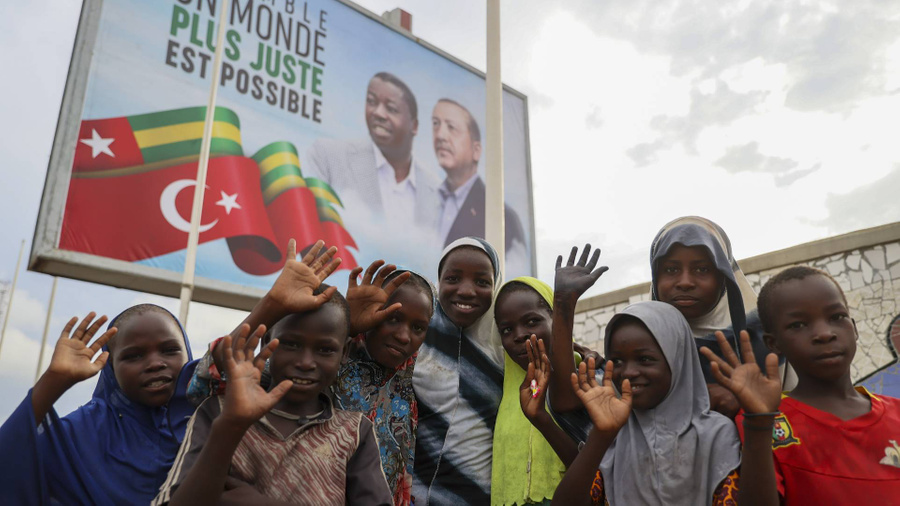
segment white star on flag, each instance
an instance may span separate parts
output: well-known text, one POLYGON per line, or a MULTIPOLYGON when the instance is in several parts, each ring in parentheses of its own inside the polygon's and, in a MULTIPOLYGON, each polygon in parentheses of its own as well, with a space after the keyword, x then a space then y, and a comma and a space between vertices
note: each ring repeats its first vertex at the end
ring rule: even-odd
POLYGON ((220 191, 221 197, 222 197, 216 204, 216 205, 224 207, 227 215, 230 215, 230 211, 233 209, 241 209, 241 207, 236 201, 238 194, 228 195, 224 191, 220 191))
POLYGON ((110 148, 110 144, 116 140, 113 138, 102 138, 95 129, 92 129, 92 137, 89 139, 81 139, 78 141, 89 146, 92 148, 92 158, 96 158, 99 154, 104 153, 112 157, 116 157, 110 148))

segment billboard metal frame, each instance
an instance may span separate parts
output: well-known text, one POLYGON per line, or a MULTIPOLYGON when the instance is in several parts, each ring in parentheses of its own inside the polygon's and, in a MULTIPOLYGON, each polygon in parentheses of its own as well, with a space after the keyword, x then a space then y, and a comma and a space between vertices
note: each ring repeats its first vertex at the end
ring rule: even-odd
MULTIPOLYGON (((76 145, 72 140, 77 137, 81 122, 94 48, 97 38, 103 0, 83 0, 82 7, 64 91, 28 264, 28 270, 74 279, 177 298, 181 287, 182 273, 154 267, 82 253, 57 249, 76 145)), ((192 301, 239 309, 250 310, 265 292, 261 289, 197 276, 192 301)), ((470 72, 484 79, 485 73, 405 30, 388 23, 376 14, 348 0, 334 0, 470 72)), ((523 100, 524 112, 527 187, 531 218, 531 268, 536 273, 536 248, 533 189, 531 164, 528 99, 526 95, 504 84, 503 90, 523 100)))

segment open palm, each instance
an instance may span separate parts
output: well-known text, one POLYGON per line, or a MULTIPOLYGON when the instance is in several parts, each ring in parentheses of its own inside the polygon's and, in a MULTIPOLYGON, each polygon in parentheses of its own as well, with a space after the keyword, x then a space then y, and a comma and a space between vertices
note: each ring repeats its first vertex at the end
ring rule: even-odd
POLYGON ((362 271, 362 267, 357 267, 350 273, 346 298, 351 312, 351 336, 369 330, 385 321, 391 314, 402 306, 399 302, 388 307, 384 307, 393 292, 410 277, 410 273, 406 272, 397 276, 385 285, 385 279, 396 270, 396 266, 391 264, 385 265, 384 260, 375 260, 366 270, 361 283, 357 284, 357 279, 362 271))
POLYGON ((776 355, 770 353, 766 358, 766 374, 763 374, 758 365, 750 343, 749 334, 745 331, 740 331, 740 346, 743 360, 742 364, 722 332, 714 333, 725 359, 715 355, 708 347, 702 347, 700 351, 711 363, 711 370, 717 382, 735 395, 746 413, 770 413, 776 411, 780 403, 782 386, 778 373, 778 360, 776 355))
POLYGON ((523 412, 528 419, 532 420, 542 413, 546 413, 545 401, 550 375, 550 364, 549 359, 545 351, 545 347, 542 339, 538 339, 533 334, 526 345, 529 361, 526 377, 520 387, 520 401, 523 412), (536 391, 532 390, 532 381, 535 381, 536 391))
POLYGON ((589 358, 587 363, 583 362, 579 365, 578 373, 573 373, 571 379, 573 388, 587 411, 596 429, 601 432, 616 433, 627 421, 632 409, 632 393, 630 383, 627 379, 623 381, 622 386, 621 398, 617 395, 612 383, 612 361, 607 362, 602 385, 598 385, 595 378, 595 369, 594 358, 589 358))
POLYGON ((320 295, 314 295, 314 292, 326 278, 334 272, 340 264, 341 260, 332 258, 338 249, 334 247, 329 248, 323 252, 324 242, 319 240, 300 261, 296 259, 296 241, 292 239, 288 243, 286 264, 270 290, 269 295, 273 301, 280 305, 285 312, 292 313, 306 312, 317 308, 330 299, 336 288, 332 287, 320 295))
POLYGON ((109 353, 104 351, 95 361, 93 358, 101 349, 117 332, 115 326, 104 333, 88 347, 88 343, 107 320, 107 316, 102 316, 91 324, 96 314, 91 311, 81 322, 71 335, 72 330, 78 320, 76 316, 70 319, 64 328, 55 346, 47 372, 73 384, 91 377, 98 373, 105 365, 108 359, 109 353))
POLYGON ((249 325, 244 324, 240 329, 237 341, 233 348, 230 335, 223 337, 223 348, 225 352, 225 368, 228 379, 222 416, 244 427, 248 427, 272 409, 275 405, 291 388, 291 380, 285 380, 267 392, 259 384, 266 360, 278 344, 277 338, 269 343, 256 358, 252 358, 255 344, 265 332, 265 326, 260 326, 248 340, 249 325))
POLYGON ((578 250, 577 246, 572 248, 566 266, 562 265, 563 256, 557 257, 554 292, 574 295, 576 299, 592 286, 593 286, 603 273, 607 271, 609 267, 603 266, 595 269, 599 260, 600 250, 596 249, 591 256, 591 246, 587 243, 580 258, 576 261, 578 250))

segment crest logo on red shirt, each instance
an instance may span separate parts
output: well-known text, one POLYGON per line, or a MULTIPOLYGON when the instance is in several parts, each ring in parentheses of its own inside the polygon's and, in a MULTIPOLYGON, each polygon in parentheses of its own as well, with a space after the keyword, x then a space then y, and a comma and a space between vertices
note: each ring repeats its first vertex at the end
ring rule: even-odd
POLYGON ((773 450, 801 443, 800 439, 795 437, 793 429, 787 418, 783 413, 775 417, 773 429, 773 450))
POLYGON ((898 468, 900 468, 900 447, 895 440, 889 440, 890 445, 884 449, 885 456, 878 462, 881 464, 886 465, 898 468))

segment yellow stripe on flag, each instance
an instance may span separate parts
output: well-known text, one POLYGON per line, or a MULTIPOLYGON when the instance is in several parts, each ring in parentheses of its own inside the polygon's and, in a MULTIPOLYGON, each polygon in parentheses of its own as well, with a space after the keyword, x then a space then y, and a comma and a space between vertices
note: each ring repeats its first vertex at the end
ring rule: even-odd
MULTIPOLYGON (((267 157, 258 164, 261 171, 261 175, 264 175, 275 168, 284 165, 294 165, 300 168, 300 162, 296 154, 286 151, 279 151, 267 157)), ((305 182, 298 186, 306 186, 305 182)))
MULTIPOLYGON (((147 148, 184 141, 202 138, 204 122, 192 122, 134 131, 134 136, 140 149, 147 148)), ((228 139, 241 144, 240 129, 232 124, 216 120, 213 124, 213 137, 228 139)))
POLYGON ((278 179, 271 184, 264 190, 263 195, 264 199, 267 204, 269 203, 282 192, 292 188, 301 187, 305 187, 305 181, 301 177, 294 175, 287 175, 278 179))
POLYGON ((319 187, 309 187, 311 192, 317 197, 324 199, 337 205, 342 206, 341 202, 330 192, 323 188, 319 187))
POLYGON ((318 207, 318 211, 320 215, 325 215, 323 216, 329 218, 343 226, 343 221, 340 216, 335 210, 330 207, 318 207))

